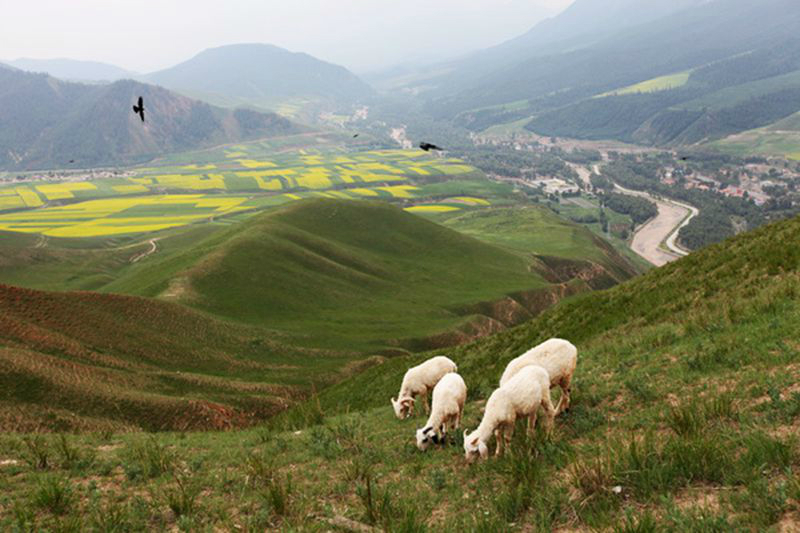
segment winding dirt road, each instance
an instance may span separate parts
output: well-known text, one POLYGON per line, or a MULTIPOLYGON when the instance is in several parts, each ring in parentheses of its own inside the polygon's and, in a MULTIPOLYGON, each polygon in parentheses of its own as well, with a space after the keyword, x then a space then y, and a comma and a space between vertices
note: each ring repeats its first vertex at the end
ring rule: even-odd
POLYGON ((149 240, 150 248, 146 251, 131 257, 130 263, 136 263, 145 258, 153 254, 157 251, 158 247, 157 246, 158 238, 149 240))

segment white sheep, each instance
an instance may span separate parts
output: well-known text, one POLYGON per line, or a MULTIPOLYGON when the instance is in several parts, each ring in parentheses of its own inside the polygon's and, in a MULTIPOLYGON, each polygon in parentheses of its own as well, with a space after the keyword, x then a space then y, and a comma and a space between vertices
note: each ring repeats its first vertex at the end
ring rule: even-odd
POLYGON ((532 437, 539 408, 542 407, 547 418, 546 427, 548 432, 552 428, 555 410, 550 399, 549 390, 550 376, 543 367, 529 365, 520 370, 502 386, 494 391, 487 402, 483 418, 477 429, 471 433, 464 431, 464 447, 466 460, 470 463, 479 457, 484 459, 488 457, 488 441, 494 433, 496 440, 496 456, 500 456, 510 443, 517 417, 528 417, 528 431, 532 437))
POLYGON ((417 447, 424 452, 432 442, 437 444, 446 438, 447 426, 451 425, 454 430, 459 428, 464 405, 467 395, 467 387, 461 376, 456 373, 447 373, 437 384, 433 389, 431 411, 430 415, 425 425, 416 431, 416 437, 417 447))
POLYGON ((405 373, 397 399, 391 397, 391 402, 397 418, 402 419, 412 415, 416 395, 421 397, 426 413, 430 411, 427 401, 427 395, 445 374, 457 371, 457 366, 452 360, 443 356, 438 356, 430 359, 417 366, 411 368, 405 373))
POLYGON ((562 393, 556 411, 556 415, 569 409, 571 390, 571 384, 577 363, 577 349, 573 344, 566 340, 554 338, 544 342, 511 361, 507 366, 500 380, 501 387, 506 383, 523 368, 530 365, 542 366, 550 375, 550 387, 560 386, 562 393))

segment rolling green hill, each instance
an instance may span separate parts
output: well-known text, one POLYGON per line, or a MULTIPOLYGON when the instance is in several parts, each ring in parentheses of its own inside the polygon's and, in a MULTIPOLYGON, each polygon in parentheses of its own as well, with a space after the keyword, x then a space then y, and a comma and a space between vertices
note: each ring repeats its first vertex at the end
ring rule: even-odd
POLYGON ((299 344, 351 350, 392 351, 398 348, 414 350, 458 342, 507 327, 536 314, 558 294, 609 286, 632 276, 636 271, 612 249, 585 230, 550 215, 541 215, 539 230, 546 231, 545 220, 564 231, 563 250, 545 248, 543 242, 560 240, 552 236, 517 250, 491 245, 412 215, 388 203, 322 199, 300 202, 253 219, 210 238, 185 252, 151 264, 107 286, 103 290, 169 299, 235 321, 278 329, 292 335, 299 344))
POLYGON ((327 390, 268 427, 224 433, 138 435, 114 434, 54 438, 0 435, 0 451, 8 465, 0 471, 6 489, 0 499, 2 528, 54 528, 67 522, 75 527, 295 530, 308 531, 332 529, 406 531, 667 531, 672 532, 793 531, 800 522, 800 389, 800 291, 800 250, 800 219, 792 219, 743 234, 609 290, 570 299, 517 328, 462 346, 383 362, 327 390), (510 455, 470 466, 464 465, 460 431, 447 446, 420 453, 413 446, 414 430, 422 424, 422 417, 397 422, 388 403, 407 367, 436 353, 454 358, 470 389, 463 425, 472 430, 479 421, 482 403, 493 389, 504 365, 520 352, 551 336, 569 337, 580 349, 571 411, 557 419, 554 433, 547 439, 540 430, 532 443, 519 423, 510 455))
POLYGON ((130 261, 150 249, 148 242, 120 240, 117 246, 77 247, 68 239, 50 239, 45 247, 37 237, 4 232, 0 247, 0 270, 6 280, 58 290, 89 288, 104 291, 51 293, 2 285, 0 292, 0 357, 6 365, 0 374, 0 427, 11 430, 112 428, 141 429, 206 429, 247 426, 270 416, 309 392, 309 387, 333 382, 381 359, 372 354, 394 355, 460 343, 519 324, 570 294, 611 286, 636 274, 633 267, 588 231, 540 209, 525 232, 538 228, 544 234, 536 241, 497 246, 462 234, 382 202, 317 199, 282 207, 231 226, 203 225, 163 234, 157 254, 138 263, 130 261))

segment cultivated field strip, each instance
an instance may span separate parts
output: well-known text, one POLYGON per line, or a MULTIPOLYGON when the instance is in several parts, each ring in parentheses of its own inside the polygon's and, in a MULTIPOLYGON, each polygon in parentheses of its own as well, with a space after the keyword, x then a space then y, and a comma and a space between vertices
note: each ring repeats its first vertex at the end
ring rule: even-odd
MULTIPOLYGON (((156 168, 137 168, 130 177, 116 177, 66 182, 43 182, 0 188, 0 230, 40 234, 52 237, 100 237, 153 232, 214 219, 233 214, 263 209, 310 197, 349 199, 369 198, 407 201, 419 196, 418 182, 433 180, 440 181, 474 173, 475 169, 459 160, 433 157, 419 151, 387 150, 350 153, 335 151, 301 151, 269 155, 247 145, 225 149, 214 162, 185 164, 166 164, 156 168)), ((412 212, 437 213, 488 205, 487 200, 461 196, 446 205, 435 204, 412 207, 412 212)))

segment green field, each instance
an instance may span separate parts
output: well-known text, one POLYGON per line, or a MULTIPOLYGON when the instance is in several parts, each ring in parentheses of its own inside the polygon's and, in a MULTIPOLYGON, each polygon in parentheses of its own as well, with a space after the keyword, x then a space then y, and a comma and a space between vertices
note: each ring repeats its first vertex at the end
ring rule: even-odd
POLYGON ((800 113, 796 113, 769 126, 740 133, 712 143, 711 146, 724 152, 742 156, 756 154, 770 156, 786 157, 800 162, 800 113))
POLYGON ((1 528, 11 530, 139 530, 143 529, 320 531, 340 528, 333 523, 397 531, 791 531, 800 517, 800 393, 799 294, 800 252, 785 243, 800 241, 800 219, 772 225, 708 248, 613 289, 570 299, 522 326, 463 346, 415 356, 363 361, 360 372, 264 427, 232 432, 130 434, 111 431, 81 435, 0 434, 1 528), (388 402, 409 366, 436 353, 454 358, 470 389, 463 425, 474 428, 505 364, 520 352, 553 335, 571 339, 580 350, 571 411, 557 419, 555 432, 547 439, 540 430, 532 442, 524 437, 524 423, 518 425, 510 455, 469 466, 464 463, 460 431, 447 446, 419 453, 413 445, 414 431, 424 419, 395 420, 388 402))
POLYGON ((785 157, 793 160, 800 161, 800 131, 774 131, 768 128, 760 128, 731 136, 708 145, 722 152, 737 156, 758 155, 781 157, 785 157))
POLYGON ((658 92, 683 87, 688 83, 692 70, 682 72, 655 78, 597 96, 596 98, 600 98, 608 96, 658 92))

